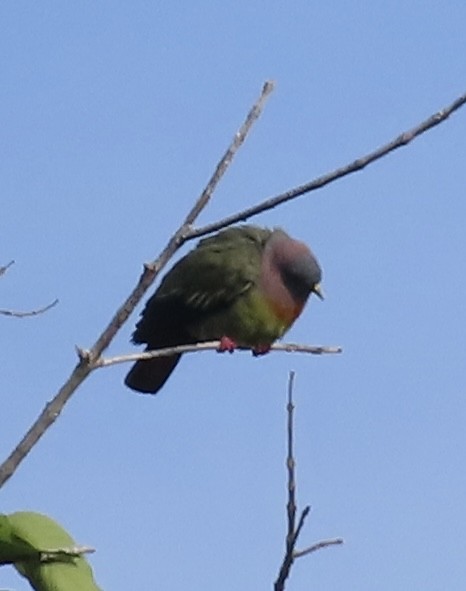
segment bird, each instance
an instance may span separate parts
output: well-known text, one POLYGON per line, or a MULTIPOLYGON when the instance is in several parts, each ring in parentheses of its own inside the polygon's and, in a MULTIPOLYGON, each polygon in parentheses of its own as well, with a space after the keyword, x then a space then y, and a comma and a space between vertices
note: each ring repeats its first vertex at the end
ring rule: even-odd
MULTIPOLYGON (((132 336, 133 344, 146 344, 146 351, 186 344, 220 340, 219 351, 232 351, 235 347, 250 348, 256 356, 266 353, 277 339, 281 338, 299 316, 312 292, 323 300, 321 286, 322 271, 315 256, 306 244, 292 238, 281 228, 264 228, 254 225, 241 225, 227 228, 199 241, 196 247, 178 261, 164 277, 155 293, 148 300, 132 336)), ((139 360, 133 365, 125 379, 125 385, 138 392, 154 395, 160 390, 180 360, 181 353, 170 356, 139 360)))

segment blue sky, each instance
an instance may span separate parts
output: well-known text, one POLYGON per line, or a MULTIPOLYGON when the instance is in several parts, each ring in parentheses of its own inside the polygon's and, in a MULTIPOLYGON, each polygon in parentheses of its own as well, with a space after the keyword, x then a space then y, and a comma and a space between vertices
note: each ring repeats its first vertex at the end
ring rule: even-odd
MULTIPOLYGON (((271 588, 283 554, 285 527, 285 412, 287 372, 295 370, 298 501, 314 508, 300 539, 303 546, 325 537, 342 536, 346 544, 297 561, 287 588, 328 590, 463 589, 466 579, 464 555, 466 423, 465 191, 466 111, 460 111, 444 124, 367 169, 254 219, 262 225, 279 225, 310 244, 324 267, 325 303, 314 299, 288 335, 290 341, 343 346, 344 355, 331 357, 274 354, 256 360, 244 352, 226 356, 209 353, 186 357, 158 397, 137 396, 121 385, 127 366, 95 371, 0 494, 2 513, 26 508, 45 512, 61 522, 79 541, 98 548, 91 559, 97 580, 104 590, 194 589, 251 590, 271 588)), ((155 257, 191 206, 266 79, 274 79, 278 85, 263 114, 199 222, 208 223, 354 160, 420 121, 466 91, 465 2, 234 2, 44 2, 3 2, 1 6, 0 165, 1 192, 0 265, 14 258, 17 264, 0 281, 0 308, 32 309, 59 297, 60 305, 41 317, 21 320, 0 317, 2 407, 0 453, 4 458, 69 374, 76 361, 74 345, 90 346, 138 279, 142 263, 155 257)), ((128 353, 136 313, 118 336, 107 353, 128 353)), ((0 571, 0 587, 23 591, 29 588, 9 567, 0 571)))

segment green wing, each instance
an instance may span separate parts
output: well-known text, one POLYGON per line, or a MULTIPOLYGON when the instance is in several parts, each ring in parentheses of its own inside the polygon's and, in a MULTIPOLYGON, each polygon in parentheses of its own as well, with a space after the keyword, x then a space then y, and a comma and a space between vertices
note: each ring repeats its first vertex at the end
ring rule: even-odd
POLYGON ((176 298, 182 299, 184 307, 207 311, 230 304, 259 280, 263 245, 269 233, 253 231, 248 227, 229 229, 215 236, 201 241, 197 247, 176 265, 166 277, 155 296, 157 300, 176 298))
POLYGON ((176 320, 180 323, 184 321, 212 314, 229 306, 258 282, 261 270, 261 259, 264 246, 272 231, 252 226, 240 226, 227 229, 213 236, 200 241, 196 248, 180 260, 163 279, 157 291, 148 301, 133 337, 135 342, 146 342, 151 339, 156 331, 163 333, 163 326, 176 320))

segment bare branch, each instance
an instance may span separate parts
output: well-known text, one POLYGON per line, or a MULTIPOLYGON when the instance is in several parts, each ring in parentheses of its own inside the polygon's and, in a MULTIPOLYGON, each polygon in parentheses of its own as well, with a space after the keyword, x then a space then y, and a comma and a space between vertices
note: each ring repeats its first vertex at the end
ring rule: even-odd
POLYGON ((301 551, 295 550, 296 544, 306 519, 310 512, 310 506, 306 506, 301 513, 297 527, 296 524, 296 480, 295 471, 296 463, 294 457, 293 445, 294 427, 294 411, 293 392, 295 373, 290 371, 288 383, 287 422, 287 452, 286 463, 288 476, 287 481, 288 499, 286 508, 288 525, 285 546, 285 554, 279 572, 278 576, 274 584, 274 591, 283 591, 294 561, 297 558, 331 545, 342 544, 343 540, 339 538, 335 539, 321 541, 301 551))
POLYGON ((288 390, 287 415, 287 458, 286 462, 288 474, 288 494, 287 513, 288 519, 287 550, 292 549, 295 533, 296 503, 295 461, 293 455, 293 414, 294 410, 293 397, 293 390, 295 375, 295 371, 290 371, 289 375, 288 390))
POLYGON ((160 271, 174 254, 184 243, 188 238, 191 225, 208 203, 215 189, 231 163, 233 158, 244 141, 252 126, 262 111, 266 99, 273 90, 272 82, 267 82, 264 86, 258 99, 249 112, 243 124, 235 135, 229 147, 217 165, 213 174, 206 187, 187 215, 184 221, 168 242, 166 246, 156 260, 145 265, 143 272, 136 287, 120 308, 119 308, 107 327, 90 350, 91 359, 96 360, 108 346, 118 331, 147 291, 160 271))
POLYGON ((77 557, 95 552, 95 548, 88 546, 75 546, 68 548, 67 547, 52 549, 31 551, 25 555, 18 554, 11 558, 0 563, 0 567, 7 564, 16 564, 22 562, 35 561, 33 562, 39 561, 43 563, 52 562, 57 562, 63 559, 77 557))
POLYGON ((18 445, 0 466, 0 487, 9 479, 26 455, 57 418, 70 397, 96 366, 101 355, 147 291, 160 271, 181 245, 188 241, 247 218, 323 186, 339 178, 361 169, 399 147, 405 145, 421 134, 445 120, 466 102, 466 95, 461 96, 452 104, 411 130, 403 134, 388 144, 346 166, 253 207, 212 224, 193 230, 192 225, 201 211, 208 203, 213 192, 257 118, 260 114, 266 99, 273 89, 273 84, 269 82, 265 84, 259 97, 216 168, 207 186, 186 217, 183 223, 172 236, 159 256, 153 261, 146 264, 136 286, 115 314, 94 344, 82 357, 54 398, 49 402, 18 445))
MULTIPOLYGON (((295 489, 296 485, 295 478, 295 461, 293 455, 293 413, 294 409, 293 398, 293 388, 295 376, 295 372, 290 370, 288 384, 287 419, 287 458, 286 456, 288 498, 286 510, 287 510, 287 523, 288 521, 286 540, 285 544, 286 550, 279 573, 274 585, 274 591, 282 591, 285 587, 285 583, 289 575, 294 559, 294 549, 297 538, 295 527, 296 517, 296 502, 295 489)), ((300 520, 300 529, 308 512, 302 514, 300 520)))
POLYGON ((77 557, 95 552, 95 548, 88 546, 76 546, 68 548, 66 547, 61 548, 51 549, 40 551, 40 562, 53 562, 58 561, 62 558, 67 557, 77 557))
MULTIPOLYGON (((221 345, 221 341, 210 341, 187 345, 182 345, 149 351, 105 358, 102 357, 93 363, 93 368, 106 367, 118 364, 174 355, 178 354, 193 353, 203 351, 218 351, 221 345)), ((292 343, 276 343, 271 345, 270 351, 289 352, 297 352, 317 355, 326 354, 337 354, 342 352, 342 348, 337 346, 322 346, 304 345, 292 343)), ((86 355, 86 352, 78 348, 78 354, 81 358, 86 355)), ((239 347, 236 350, 251 351, 251 348, 239 347)))
POLYGON ((7 265, 3 266, 0 267, 0 276, 1 276, 6 273, 6 271, 16 262, 13 260, 11 260, 7 265))
POLYGON ((294 558, 296 558, 304 556, 324 548, 335 545, 342 545, 345 541, 341 538, 332 538, 334 539, 323 540, 316 543, 302 550, 294 552, 294 558))
POLYGON ((453 113, 462 107, 466 102, 466 94, 463 94, 452 103, 431 116, 410 130, 402 133, 394 139, 364 156, 358 158, 351 163, 297 187, 271 198, 269 198, 254 206, 215 222, 190 231, 189 239, 200 237, 236 223, 241 222, 293 199, 321 188, 328 184, 348 175, 361 170, 370 164, 384 157, 393 151, 408 144, 417 137, 443 122, 453 113))
POLYGON ((58 304, 59 300, 55 299, 53 302, 42 308, 30 311, 15 311, 3 309, 0 309, 0 315, 2 315, 19 318, 29 317, 39 315, 44 313, 52 308, 58 304))
POLYGON ((266 99, 273 90, 273 83, 266 83, 258 99, 248 114, 244 123, 236 134, 225 154, 221 159, 205 189, 186 217, 183 223, 170 239, 158 258, 145 266, 136 286, 125 301, 118 309, 108 325, 97 339, 91 349, 81 356, 78 363, 72 371, 69 377, 52 400, 46 405, 44 409, 17 446, 0 466, 0 488, 5 484, 32 448, 39 440, 45 432, 57 419, 65 405, 79 386, 84 381, 94 368, 94 364, 109 345, 118 331, 135 308, 160 271, 181 245, 186 241, 189 228, 209 201, 211 195, 229 166, 234 156, 262 111, 266 99))
MULTIPOLYGON (((243 124, 234 137, 232 142, 217 166, 211 178, 206 187, 189 214, 186 219, 184 224, 188 229, 208 203, 218 183, 223 175, 226 171, 236 153, 243 143, 248 133, 252 126, 259 117, 264 107, 265 102, 274 89, 274 85, 273 81, 267 81, 264 85, 258 99, 249 112, 243 124)), ((184 239, 190 238, 191 231, 189 228, 184 237, 184 239)))
MULTIPOLYGON (((311 508, 310 506, 306 506, 302 512, 299 520, 298 525, 294 533, 295 542, 298 538, 300 533, 306 519, 310 512, 311 508)), ((294 551, 293 553, 293 557, 296 557, 296 553, 294 551)))
MULTIPOLYGON (((10 317, 21 318, 39 315, 44 313, 52 308, 57 305, 59 300, 55 299, 52 303, 45 306, 41 308, 29 311, 16 311, 8 309, 0 309, 0 315, 8 316, 10 317)), ((12 260, 6 265, 0 267, 0 276, 6 273, 6 272, 16 261, 12 260)))
POLYGON ((66 403, 76 389, 89 374, 91 370, 86 362, 79 362, 68 379, 52 400, 48 402, 36 420, 4 462, 0 466, 0 489, 13 474, 22 461, 45 432, 55 421, 58 417, 66 403))

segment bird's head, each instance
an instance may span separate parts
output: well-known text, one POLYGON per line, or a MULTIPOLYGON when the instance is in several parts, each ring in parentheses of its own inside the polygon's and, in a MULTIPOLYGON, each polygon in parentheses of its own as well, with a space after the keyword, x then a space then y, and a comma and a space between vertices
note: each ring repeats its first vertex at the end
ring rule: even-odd
POLYGON ((270 239, 271 256, 274 263, 278 268, 283 280, 287 287, 294 296, 303 301, 307 299, 311 293, 315 293, 320 299, 324 299, 323 293, 320 284, 322 277, 322 271, 316 258, 307 245, 290 237, 282 229, 275 229, 270 239))

